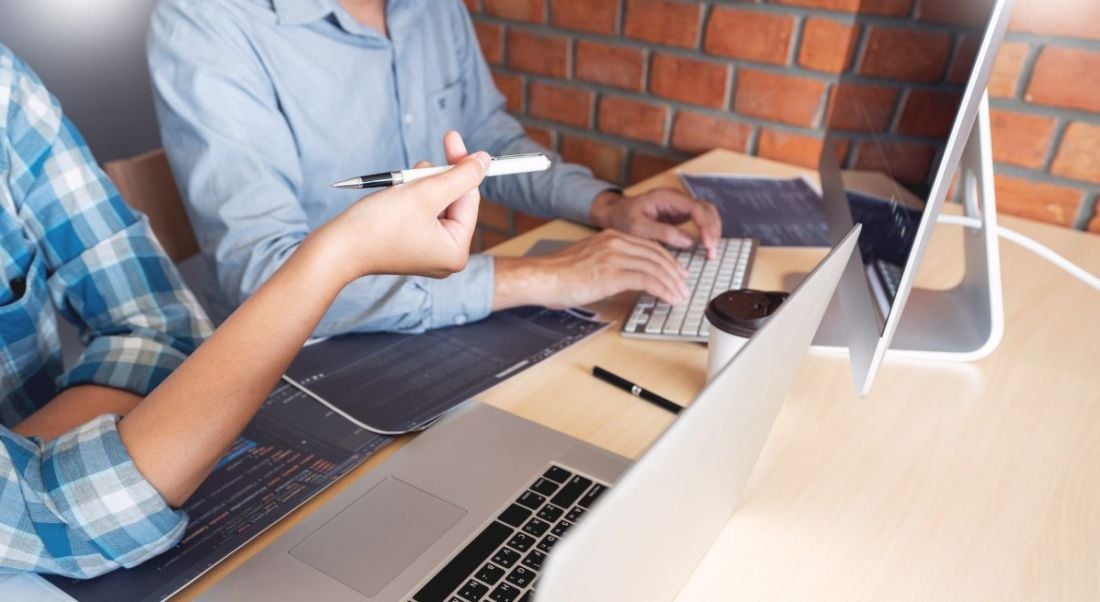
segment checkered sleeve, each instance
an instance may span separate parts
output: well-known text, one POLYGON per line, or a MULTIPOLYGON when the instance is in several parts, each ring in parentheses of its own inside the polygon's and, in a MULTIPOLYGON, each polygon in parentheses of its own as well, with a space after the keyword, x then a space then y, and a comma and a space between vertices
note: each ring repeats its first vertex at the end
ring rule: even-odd
POLYGON ((15 59, 8 127, 12 161, 10 178, 17 197, 24 199, 24 225, 31 230, 47 267, 50 296, 62 315, 79 328, 86 348, 76 365, 58 380, 59 389, 85 384, 109 386, 142 395, 148 394, 189 355, 212 330, 202 310, 153 236, 146 219, 129 208, 94 159, 76 128, 63 116, 60 106, 30 69, 15 59))
POLYGON ((29 571, 64 575, 77 578, 90 578, 121 567, 133 567, 177 544, 188 522, 184 513, 171 509, 134 466, 120 440, 116 428, 118 416, 104 415, 46 443, 36 438, 24 438, 0 426, 0 571, 29 571))

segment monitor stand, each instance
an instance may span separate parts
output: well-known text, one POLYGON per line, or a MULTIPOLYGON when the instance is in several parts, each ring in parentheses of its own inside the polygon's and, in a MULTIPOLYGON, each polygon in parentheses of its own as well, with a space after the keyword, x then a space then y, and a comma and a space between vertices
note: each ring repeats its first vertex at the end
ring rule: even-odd
MULTIPOLYGON (((966 228, 962 233, 964 241, 965 273, 957 286, 949 290, 912 289, 885 358, 909 358, 948 361, 974 361, 994 351, 1002 338, 1004 322, 989 123, 988 97, 983 94, 976 120, 961 156, 959 181, 963 188, 963 212, 978 227, 966 228)), ((814 341, 813 350, 847 352, 847 341, 838 296, 835 295, 814 341)))

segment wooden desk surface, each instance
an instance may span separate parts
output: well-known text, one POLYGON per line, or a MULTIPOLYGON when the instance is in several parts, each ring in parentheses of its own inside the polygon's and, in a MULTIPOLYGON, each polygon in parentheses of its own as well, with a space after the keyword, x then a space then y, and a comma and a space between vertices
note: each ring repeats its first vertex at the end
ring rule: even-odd
MULTIPOLYGON (((1100 600, 1100 361, 1100 295, 1011 243, 1001 244, 1006 322, 1004 341, 990 357, 968 365, 886 361, 869 396, 856 398, 845 358, 811 353, 805 360, 749 484, 743 502, 678 599, 683 600, 1100 600)), ((590 367, 596 362, 677 401, 687 403, 705 382, 705 348, 700 345, 627 340, 613 327, 479 396, 486 402, 629 457, 637 457, 673 420, 667 413, 590 377, 590 367)), ((1095 274, 1100 272, 1100 237, 1002 216, 999 221, 1054 248, 1095 274)), ((192 598, 394 451, 394 444, 180 594, 181 599, 192 598)), ((766 248, 759 252, 750 286, 781 289, 792 274, 805 274, 823 254, 821 250, 766 248)), ((961 275, 959 229, 938 227, 918 280, 921 285, 949 287, 961 275)), ((802 173, 799 169, 730 152, 714 151, 681 165, 684 171, 787 175, 802 173)), ((591 231, 559 220, 494 248, 497 254, 521 254, 538 239, 577 239, 591 231)), ((607 316, 621 318, 630 308, 633 296, 623 295, 593 306, 607 316)), ((679 184, 670 172, 638 184, 631 192, 679 184)))

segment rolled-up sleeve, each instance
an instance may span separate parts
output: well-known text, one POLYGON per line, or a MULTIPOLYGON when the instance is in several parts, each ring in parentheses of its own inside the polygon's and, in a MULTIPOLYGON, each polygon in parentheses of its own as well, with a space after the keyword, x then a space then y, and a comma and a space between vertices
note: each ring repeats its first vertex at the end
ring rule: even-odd
POLYGON ((50 291, 65 316, 79 326, 86 346, 76 363, 59 379, 59 389, 85 384, 108 386, 145 396, 182 363, 210 332, 211 328, 194 296, 186 289, 173 266, 149 233, 146 221, 140 218, 59 266, 49 278, 50 291))
POLYGON ((17 61, 13 72, 7 134, 12 167, 9 179, 13 198, 18 200, 23 227, 34 241, 44 263, 51 301, 65 319, 77 326, 86 349, 75 367, 59 378, 58 389, 84 384, 98 384, 146 395, 189 355, 211 331, 205 314, 154 237, 145 218, 130 209, 95 160, 75 127, 64 117, 59 104, 30 70, 17 61))
POLYGON ((76 428, 45 444, 37 438, 24 438, 0 426, 0 570, 57 574, 78 578, 90 578, 121 567, 133 567, 169 549, 179 541, 187 524, 186 514, 172 509, 136 468, 117 434, 117 416, 105 415, 76 428))

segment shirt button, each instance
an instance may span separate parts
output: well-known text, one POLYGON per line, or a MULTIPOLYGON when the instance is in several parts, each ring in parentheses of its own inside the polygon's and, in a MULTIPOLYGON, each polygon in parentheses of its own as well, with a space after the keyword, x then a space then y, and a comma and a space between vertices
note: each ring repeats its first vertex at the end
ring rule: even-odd
POLYGON ((404 124, 408 125, 412 124, 414 119, 412 114, 410 113, 406 113, 403 117, 404 124))
POLYGON ((459 314, 459 315, 455 317, 454 321, 456 325, 463 325, 467 322, 467 318, 464 314, 459 314))

